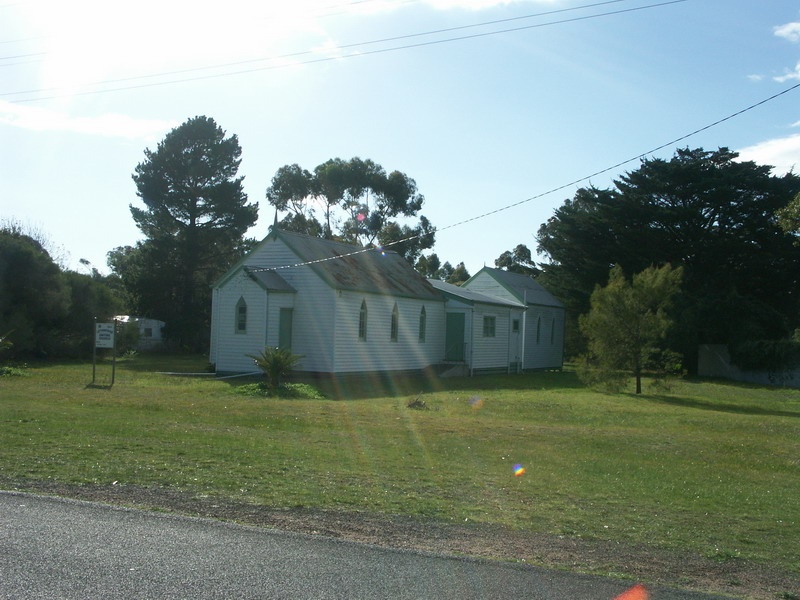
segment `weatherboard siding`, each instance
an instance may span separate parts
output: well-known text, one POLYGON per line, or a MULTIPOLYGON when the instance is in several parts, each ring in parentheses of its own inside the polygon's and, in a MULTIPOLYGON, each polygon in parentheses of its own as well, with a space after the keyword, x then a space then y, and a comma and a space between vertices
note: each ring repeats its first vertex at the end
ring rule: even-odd
POLYGON ((218 371, 225 372, 251 372, 257 370, 248 354, 258 355, 263 349, 266 335, 265 322, 263 316, 266 311, 266 292, 241 271, 228 282, 225 288, 215 290, 212 310, 215 316, 214 332, 210 361, 215 364, 218 371), (240 299, 245 300, 247 307, 247 326, 245 333, 237 333, 236 328, 237 305, 240 299))
MULTIPOLYGON (((529 303, 521 318, 521 334, 524 338, 523 369, 529 370, 562 368, 563 364, 564 330, 565 312, 562 308, 529 303)), ((509 300, 522 301, 524 296, 516 296, 487 272, 480 272, 468 282, 467 289, 509 300)))
POLYGON ((273 239, 262 245, 246 259, 246 265, 252 268, 275 268, 279 275, 298 292, 294 294, 280 293, 270 293, 267 340, 271 346, 278 346, 280 308, 293 308, 292 339, 292 353, 303 356, 295 368, 300 371, 330 372, 332 363, 333 323, 332 307, 335 293, 313 270, 309 265, 295 266, 303 262, 279 239, 273 239))
POLYGON ((391 279, 385 291, 340 289, 319 263, 305 265, 293 249, 295 239, 269 236, 222 278, 213 291, 211 357, 219 372, 251 372, 255 370, 251 355, 259 354, 266 346, 279 346, 281 309, 292 308, 291 352, 302 357, 297 366, 298 371, 330 373, 357 373, 420 370, 445 360, 446 313, 457 312, 465 313, 465 361, 473 371, 516 369, 521 361, 526 369, 556 368, 562 365, 563 331, 563 309, 547 306, 529 305, 526 311, 506 305, 502 301, 518 301, 511 291, 483 272, 471 281, 470 290, 494 297, 482 302, 473 298, 466 301, 455 300, 450 294, 433 299, 429 290, 417 297, 388 292, 398 282, 391 279), (247 331, 236 332, 236 307, 241 298, 248 304, 247 331), (363 301, 367 304, 367 339, 359 339, 359 316, 363 301), (495 336, 483 336, 483 316, 495 317, 495 336), (420 312, 424 306, 426 317, 425 340, 419 341, 420 312), (397 306, 397 338, 392 340, 392 315, 397 306), (514 319, 520 320, 520 332, 511 331, 514 319), (540 317, 541 323, 537 340, 535 325, 540 317), (275 270, 268 275, 258 269, 275 270), (524 358, 521 350, 523 338, 525 342, 524 358))
POLYGON ((564 319, 564 311, 556 308, 531 305, 526 312, 525 319, 525 353, 523 369, 555 369, 563 367, 564 319))
POLYGON ((335 319, 335 371, 343 373, 418 370, 442 361, 444 349, 444 303, 440 302, 349 291, 337 292, 335 319), (359 320, 362 301, 367 303, 367 334, 365 340, 359 339, 359 320), (426 334, 424 343, 419 341, 419 316, 423 305, 426 310, 426 334), (396 302, 398 310, 398 334, 396 342, 391 339, 392 312, 396 302))
POLYGON ((478 272, 468 283, 465 287, 470 290, 478 292, 506 300, 517 302, 522 302, 522 298, 517 298, 514 294, 495 280, 492 276, 485 272, 478 272))
POLYGON ((476 370, 489 369, 507 369, 511 361, 509 354, 509 343, 510 325, 509 310, 499 308, 476 305, 473 311, 472 325, 473 337, 473 346, 471 356, 471 367, 476 370), (484 337, 484 320, 486 316, 495 318, 495 337, 484 337))

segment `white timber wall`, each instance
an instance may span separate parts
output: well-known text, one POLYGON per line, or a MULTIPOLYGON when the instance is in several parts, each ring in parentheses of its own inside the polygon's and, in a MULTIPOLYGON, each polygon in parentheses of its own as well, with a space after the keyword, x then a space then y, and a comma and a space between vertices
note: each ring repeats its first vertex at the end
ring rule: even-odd
POLYGON ((525 315, 525 352, 523 369, 538 369, 561 368, 563 364, 564 330, 564 311, 560 308, 535 305, 529 305, 525 315))
POLYGON ((212 305, 213 321, 210 361, 216 365, 216 370, 223 372, 252 372, 258 370, 248 354, 258 355, 264 348, 266 337, 265 319, 267 300, 266 292, 241 270, 222 288, 214 290, 212 305), (247 320, 245 333, 237 332, 237 305, 242 298, 247 306, 247 320))
POLYGON ((424 300, 349 291, 337 291, 335 319, 335 362, 334 367, 336 372, 364 372, 418 370, 439 362, 443 359, 445 322, 443 301, 424 300), (365 340, 359 338, 359 321, 362 302, 367 304, 367 332, 365 340), (396 303, 398 310, 398 334, 396 342, 391 339, 391 329, 392 313, 396 303), (426 314, 425 340, 420 342, 419 335, 420 312, 424 305, 426 314))
MULTIPOLYGON (((524 342, 524 352, 523 369, 542 369, 559 368, 563 367, 564 325, 565 313, 562 308, 529 304, 523 316, 524 342)), ((479 273, 469 284, 468 289, 505 299, 519 302, 519 299, 487 273, 479 273)))
MULTIPOLYGON (((269 293, 270 301, 268 320, 267 340, 271 346, 277 346, 279 333, 279 316, 281 307, 293 307, 292 340, 292 353, 304 356, 295 367, 300 371, 330 372, 332 363, 333 325, 333 304, 334 292, 313 270, 309 265, 297 267, 279 268, 276 272, 298 292, 296 294, 278 293, 269 293)), ((284 267, 302 262, 279 238, 266 243, 257 251, 247 257, 245 265, 255 268, 267 268, 284 267)))
POLYGON ((506 369, 513 360, 510 356, 510 336, 511 322, 509 309, 495 306, 476 304, 473 310, 472 327, 473 333, 473 349, 471 359, 471 367, 476 370, 487 369, 506 369), (484 317, 495 317, 495 337, 484 337, 484 317))
POLYGON ((487 273, 483 272, 476 275, 474 279, 470 281, 466 289, 503 299, 519 303, 522 302, 508 290, 497 282, 497 281, 487 273))

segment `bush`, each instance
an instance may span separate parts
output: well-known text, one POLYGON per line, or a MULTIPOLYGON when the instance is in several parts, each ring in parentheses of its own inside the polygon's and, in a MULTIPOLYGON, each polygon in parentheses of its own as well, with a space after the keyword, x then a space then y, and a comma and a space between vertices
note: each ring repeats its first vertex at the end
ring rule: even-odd
POLYGON ((614 394, 623 392, 628 384, 629 374, 623 371, 602 366, 584 354, 577 359, 576 368, 576 373, 581 382, 587 387, 608 393, 614 394))
POLYGON ((304 356, 296 355, 285 349, 271 347, 267 347, 258 355, 247 355, 253 359, 255 364, 264 373, 265 384, 272 389, 277 389, 304 356))
POLYGON ((0 378, 21 377, 26 377, 30 374, 25 370, 27 367, 26 365, 16 366, 8 365, 0 366, 0 378))
POLYGON ((263 383, 247 384, 241 385, 234 388, 234 393, 245 396, 254 397, 267 397, 287 399, 307 399, 318 400, 325 399, 324 395, 311 385, 300 383, 295 383, 283 384, 276 388, 271 388, 263 383))
POLYGON ((732 364, 744 371, 766 371, 772 373, 794 369, 800 365, 800 342, 794 340, 784 339, 782 340, 761 340, 741 343, 733 347, 730 351, 732 364))

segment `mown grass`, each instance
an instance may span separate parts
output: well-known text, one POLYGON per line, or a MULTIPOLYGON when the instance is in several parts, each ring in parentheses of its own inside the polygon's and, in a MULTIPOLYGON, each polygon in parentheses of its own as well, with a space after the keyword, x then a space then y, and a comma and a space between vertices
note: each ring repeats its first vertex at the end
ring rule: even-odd
POLYGON ((583 388, 572 372, 434 380, 315 382, 328 399, 268 398, 234 392, 251 381, 168 376, 154 371, 203 371, 202 358, 182 358, 180 366, 169 357, 140 356, 117 364, 116 384, 109 389, 110 365, 98 365, 98 386, 91 387, 91 364, 30 364, 27 377, 0 378, 0 482, 56 481, 74 484, 164 486, 199 496, 218 496, 275 507, 312 507, 410 515, 449 521, 494 523, 524 530, 688 550, 724 560, 747 557, 796 571, 800 540, 800 391, 761 388, 716 382, 680 381, 667 393, 604 395, 583 388), (420 396, 428 410, 410 410, 408 403, 420 396), (525 476, 514 477, 513 465, 525 465, 525 476))

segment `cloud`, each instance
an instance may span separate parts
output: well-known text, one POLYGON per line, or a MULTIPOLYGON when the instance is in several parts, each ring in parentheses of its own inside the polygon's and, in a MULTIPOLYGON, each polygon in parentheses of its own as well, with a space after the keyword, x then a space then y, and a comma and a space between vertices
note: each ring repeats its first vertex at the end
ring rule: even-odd
POLYGON ((795 43, 800 42, 800 22, 793 22, 774 27, 774 33, 777 37, 781 37, 795 43))
POLYGON ((783 75, 774 77, 773 79, 778 82, 782 83, 793 80, 800 80, 800 61, 795 66, 793 71, 788 71, 783 75))
POLYGON ((111 113, 90 117, 78 117, 51 110, 0 101, 0 124, 35 131, 63 132, 151 141, 170 129, 176 127, 177 123, 163 120, 139 119, 126 115, 111 113))
POLYGON ((800 133, 786 137, 769 140, 738 150, 740 160, 757 162, 757 164, 774 166, 773 174, 780 175, 793 171, 800 171, 800 133))

